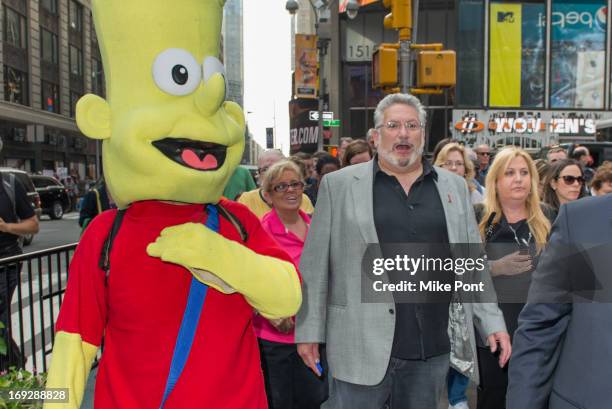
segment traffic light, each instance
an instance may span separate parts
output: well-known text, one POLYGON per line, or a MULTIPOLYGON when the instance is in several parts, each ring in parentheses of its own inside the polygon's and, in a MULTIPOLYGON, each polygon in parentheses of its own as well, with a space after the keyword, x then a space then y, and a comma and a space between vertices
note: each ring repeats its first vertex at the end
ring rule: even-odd
POLYGON ((438 51, 420 51, 417 56, 417 88, 440 87, 453 87, 456 83, 456 58, 455 51, 448 50, 438 51))
POLYGON ((391 13, 384 18, 384 26, 388 29, 398 29, 396 30, 408 29, 408 32, 412 30, 412 0, 383 0, 383 4, 385 8, 390 9, 391 13))
POLYGON ((398 81, 398 44, 388 44, 382 43, 373 54, 372 65, 372 80, 374 88, 378 88, 397 85, 398 81))
POLYGON ((338 156, 338 146, 336 145, 325 145, 324 148, 324 150, 328 152, 331 156, 336 157, 338 156))
MULTIPOLYGON (((413 18, 418 20, 418 15, 413 16, 412 0, 382 0, 384 7, 391 11, 384 19, 384 26, 388 29, 398 30, 399 44, 381 44, 374 54, 372 64, 373 77, 372 81, 374 88, 382 88, 384 92, 410 92, 414 94, 444 94, 444 88, 456 86, 456 56, 454 51, 444 51, 442 43, 424 44, 413 43, 412 38, 413 18), (416 88, 411 82, 411 73, 410 69, 412 61, 411 54, 417 51, 417 63, 416 88), (401 84, 398 75, 398 64, 401 69, 401 84)), ((414 12, 418 14, 418 6, 414 12)))

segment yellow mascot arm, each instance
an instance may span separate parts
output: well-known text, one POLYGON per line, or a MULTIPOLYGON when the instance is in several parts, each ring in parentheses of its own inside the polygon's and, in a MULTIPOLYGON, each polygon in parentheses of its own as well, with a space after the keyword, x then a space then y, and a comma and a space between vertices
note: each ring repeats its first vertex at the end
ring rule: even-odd
POLYGON ((51 366, 48 373, 46 388, 67 388, 69 400, 67 403, 45 403, 43 409, 78 409, 81 405, 83 399, 85 388, 91 367, 97 353, 98 347, 88 343, 82 340, 80 335, 61 331, 56 334, 53 350, 51 366))
POLYGON ((197 279, 224 293, 238 292, 242 294, 250 305, 264 317, 272 319, 294 316, 301 305, 301 287, 297 271, 292 263, 268 256, 258 254, 241 244, 225 238, 200 224, 189 223, 183 225, 171 227, 164 230, 156 241, 148 246, 147 251, 150 256, 160 257, 163 261, 181 265, 189 269, 197 279))

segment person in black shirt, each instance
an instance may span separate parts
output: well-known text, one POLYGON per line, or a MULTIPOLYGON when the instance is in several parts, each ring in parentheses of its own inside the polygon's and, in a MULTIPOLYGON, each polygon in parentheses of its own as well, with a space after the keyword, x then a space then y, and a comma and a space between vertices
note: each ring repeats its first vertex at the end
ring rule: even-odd
MULTIPOLYGON (((0 183, 0 258, 11 257, 22 253, 19 239, 21 235, 37 233, 39 228, 38 219, 22 185, 15 177, 4 173, 0 183)), ((22 366, 26 362, 13 339, 8 339, 8 333, 5 329, 10 326, 9 307, 15 290, 19 281, 19 275, 21 268, 21 263, 11 263, 0 266, 0 319, 6 328, 0 331, 6 342, 8 349, 8 356, 0 356, 0 370, 5 370, 10 366, 22 366)))
MULTIPOLYGON (((330 398, 324 408, 381 409, 389 399, 392 409, 438 409, 450 364, 478 381, 473 322, 480 327, 479 334, 489 342, 491 350, 502 349, 499 364, 504 366, 510 355, 510 343, 501 312, 495 302, 485 302, 484 293, 470 294, 468 299, 461 299, 462 292, 442 291, 437 299, 429 302, 435 291, 424 294, 426 298, 401 300, 403 294, 385 293, 378 302, 370 303, 363 298, 364 283, 372 280, 361 264, 369 244, 412 244, 404 253, 410 258, 429 257, 438 249, 444 254, 435 253, 436 257, 457 256, 458 252, 452 243, 481 243, 465 179, 440 168, 435 168, 422 158, 425 142, 426 112, 419 100, 410 94, 391 94, 380 102, 374 114, 376 129, 373 137, 377 147, 377 156, 369 162, 354 165, 326 175, 321 181, 315 213, 300 262, 304 292, 303 303, 297 316, 295 338, 302 361, 320 376, 320 344, 326 343, 332 384, 330 398)), ((469 275, 491 289, 487 267, 469 275)), ((408 275, 388 270, 387 279, 395 283, 408 275)), ((383 245, 382 256, 389 260, 391 249, 383 245)), ((453 279, 453 272, 448 270, 444 278, 453 279)), ((488 299, 494 300, 494 294, 486 293, 488 299)))
MULTIPOLYGON (((528 294, 532 273, 536 266, 540 253, 546 242, 556 213, 548 206, 540 203, 538 191, 538 175, 534 162, 526 151, 513 147, 507 147, 500 151, 493 162, 486 179, 486 195, 484 206, 476 206, 476 214, 490 264, 490 270, 508 331, 512 336, 517 327, 519 314, 523 307, 528 294)), ((496 357, 481 344, 477 350, 481 373, 481 380, 478 391, 478 409, 505 409, 508 367, 498 367, 496 357)))
POLYGON ((341 168, 340 162, 338 159, 330 155, 325 155, 318 159, 316 166, 317 177, 314 184, 308 185, 304 192, 312 202, 313 206, 316 205, 318 191, 322 178, 327 174, 336 171, 341 168))
POLYGON ((82 229, 83 232, 88 224, 99 214, 106 210, 110 209, 112 205, 105 183, 104 178, 101 178, 92 189, 90 189, 84 197, 80 211, 79 218, 79 225, 82 229))

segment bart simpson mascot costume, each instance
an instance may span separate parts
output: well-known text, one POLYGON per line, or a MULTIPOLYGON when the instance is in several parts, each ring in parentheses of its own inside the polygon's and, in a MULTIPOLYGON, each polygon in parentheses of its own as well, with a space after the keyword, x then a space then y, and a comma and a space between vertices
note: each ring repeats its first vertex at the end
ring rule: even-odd
POLYGON ((88 94, 77 105, 77 124, 85 135, 103 141, 104 174, 112 196, 124 214, 120 223, 116 223, 119 212, 112 210, 99 215, 87 229, 72 259, 67 289, 60 312, 47 388, 69 388, 69 404, 45 403, 46 408, 79 408, 91 365, 104 339, 104 348, 96 379, 95 408, 152 408, 263 409, 267 407, 258 348, 251 322, 253 310, 270 319, 295 315, 302 300, 298 274, 289 257, 264 233, 256 217, 241 205, 220 198, 225 184, 241 159, 244 143, 244 117, 239 105, 225 101, 225 83, 222 63, 217 59, 224 0, 92 0, 92 6, 107 79, 107 100, 88 94), (119 228, 109 242, 115 224, 119 228))

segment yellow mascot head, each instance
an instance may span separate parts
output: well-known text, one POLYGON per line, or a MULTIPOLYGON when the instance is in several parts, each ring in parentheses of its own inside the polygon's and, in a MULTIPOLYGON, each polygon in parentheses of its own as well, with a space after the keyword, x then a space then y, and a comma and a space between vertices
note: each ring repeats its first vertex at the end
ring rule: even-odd
POLYGON ((135 201, 148 200, 163 200, 190 203, 217 203, 227 181, 240 161, 244 147, 244 117, 240 106, 225 100, 224 67, 218 58, 224 0, 93 0, 93 13, 107 81, 107 101, 89 93, 77 103, 77 123, 82 132, 91 138, 103 140, 103 159, 105 179, 115 202, 122 208, 135 201))

